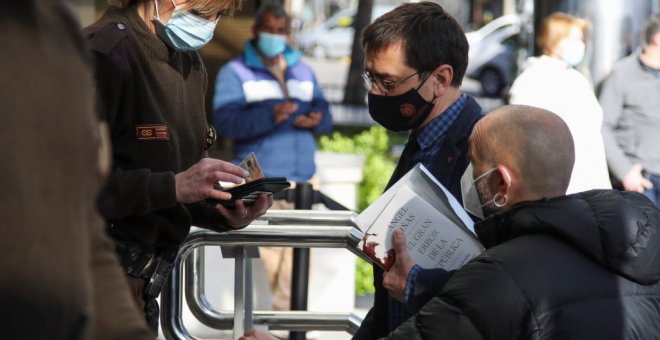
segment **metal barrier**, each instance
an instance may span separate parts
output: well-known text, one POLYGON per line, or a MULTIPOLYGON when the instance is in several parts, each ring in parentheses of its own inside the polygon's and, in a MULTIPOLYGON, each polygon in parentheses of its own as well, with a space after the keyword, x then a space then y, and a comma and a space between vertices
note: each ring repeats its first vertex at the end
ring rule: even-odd
POLYGON ((215 329, 233 329, 234 339, 238 339, 245 331, 255 325, 265 325, 274 330, 323 330, 346 331, 354 335, 362 321, 360 317, 352 313, 323 313, 304 311, 254 311, 252 299, 252 270, 250 256, 255 246, 275 246, 309 248, 313 247, 330 248, 344 248, 369 262, 367 257, 355 247, 364 235, 354 224, 353 218, 357 215, 353 212, 298 210, 271 210, 242 230, 221 233, 195 228, 190 233, 180 249, 170 278, 161 296, 161 326, 166 339, 196 339, 186 329, 182 319, 183 289, 191 312, 202 324, 215 329), (232 252, 235 259, 235 276, 234 311, 215 311, 205 297, 203 264, 204 256, 198 247, 214 245, 223 247, 223 253, 232 252), (185 283, 183 275, 185 271, 185 283))

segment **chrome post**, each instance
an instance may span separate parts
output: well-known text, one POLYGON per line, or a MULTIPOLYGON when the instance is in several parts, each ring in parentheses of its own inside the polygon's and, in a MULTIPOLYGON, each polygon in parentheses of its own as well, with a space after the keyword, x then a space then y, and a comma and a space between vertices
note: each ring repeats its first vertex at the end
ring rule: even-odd
POLYGON ((182 274, 183 268, 183 264, 187 256, 186 247, 183 247, 176 258, 170 278, 164 287, 161 296, 161 329, 165 338, 173 340, 186 339, 195 339, 187 331, 183 322, 182 315, 182 295, 179 288, 183 286, 182 274))
POLYGON ((252 270, 253 259, 249 257, 245 259, 245 280, 244 284, 245 288, 245 296, 244 294, 245 301, 244 324, 244 329, 247 330, 251 329, 253 326, 253 314, 254 310, 253 299, 254 294, 253 287, 253 268, 252 270))
POLYGON ((245 332, 245 303, 246 289, 245 284, 246 262, 250 260, 246 258, 245 247, 240 246, 235 248, 234 260, 235 260, 234 300, 234 315, 233 336, 234 340, 239 339, 245 332))
POLYGON ((252 224, 241 230, 220 233, 204 229, 193 228, 180 248, 167 288, 163 292, 161 299, 162 308, 161 319, 163 332, 167 339, 196 339, 186 330, 182 317, 182 304, 184 292, 191 312, 202 324, 215 329, 234 329, 235 338, 240 337, 245 329, 251 328, 253 324, 268 325, 269 329, 302 331, 317 330, 345 331, 354 335, 361 322, 361 318, 351 313, 324 313, 305 311, 254 311, 253 306, 251 248, 258 246, 344 248, 367 260, 369 259, 356 247, 363 234, 353 223, 354 213, 349 212, 305 211, 270 211, 252 224), (244 304, 237 303, 240 298, 235 301, 235 311, 216 311, 205 298, 203 276, 204 246, 219 246, 232 249, 231 254, 234 255, 237 248, 243 249, 236 259, 236 275, 235 288, 242 291, 240 295, 244 304), (185 286, 183 277, 185 272, 185 286))

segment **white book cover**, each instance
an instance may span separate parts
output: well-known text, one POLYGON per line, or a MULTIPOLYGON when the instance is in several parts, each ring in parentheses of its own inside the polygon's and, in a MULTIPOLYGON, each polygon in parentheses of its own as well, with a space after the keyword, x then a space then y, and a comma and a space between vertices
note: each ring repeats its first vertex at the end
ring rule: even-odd
POLYGON ((460 267, 484 250, 473 231, 473 222, 458 202, 426 169, 423 165, 418 164, 384 193, 381 197, 356 218, 356 223, 365 234, 357 247, 385 269, 389 269, 394 260, 391 237, 393 230, 398 228, 404 231, 408 250, 415 263, 426 269, 437 268, 452 270, 460 267))

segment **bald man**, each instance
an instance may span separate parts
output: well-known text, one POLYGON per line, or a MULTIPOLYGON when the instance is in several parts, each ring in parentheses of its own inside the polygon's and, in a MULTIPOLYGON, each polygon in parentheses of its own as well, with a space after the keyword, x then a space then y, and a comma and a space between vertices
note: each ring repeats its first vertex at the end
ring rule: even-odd
MULTIPOLYGON (((660 220, 660 211, 642 194, 609 190, 594 190, 566 196, 574 161, 573 141, 567 126, 560 117, 546 110, 524 106, 504 106, 487 115, 476 125, 470 138, 469 152, 472 160, 471 186, 464 187, 466 208, 482 209, 486 219, 475 225, 476 233, 487 250, 455 273, 440 293, 424 306, 422 310, 391 333, 387 339, 646 339, 657 338, 660 333, 660 235, 657 231, 660 220)), ((409 261, 403 233, 396 230, 393 237, 399 267, 409 261)))

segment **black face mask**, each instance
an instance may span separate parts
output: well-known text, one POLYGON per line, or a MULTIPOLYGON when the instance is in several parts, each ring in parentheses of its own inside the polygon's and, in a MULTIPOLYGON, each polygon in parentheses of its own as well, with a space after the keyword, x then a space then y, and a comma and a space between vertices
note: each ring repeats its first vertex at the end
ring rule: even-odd
POLYGON ((434 96, 431 102, 427 102, 417 91, 424 83, 428 76, 417 89, 412 89, 402 95, 393 96, 377 95, 370 92, 368 95, 368 108, 371 118, 387 129, 394 132, 400 132, 416 128, 427 118, 433 109, 436 97, 434 96))

